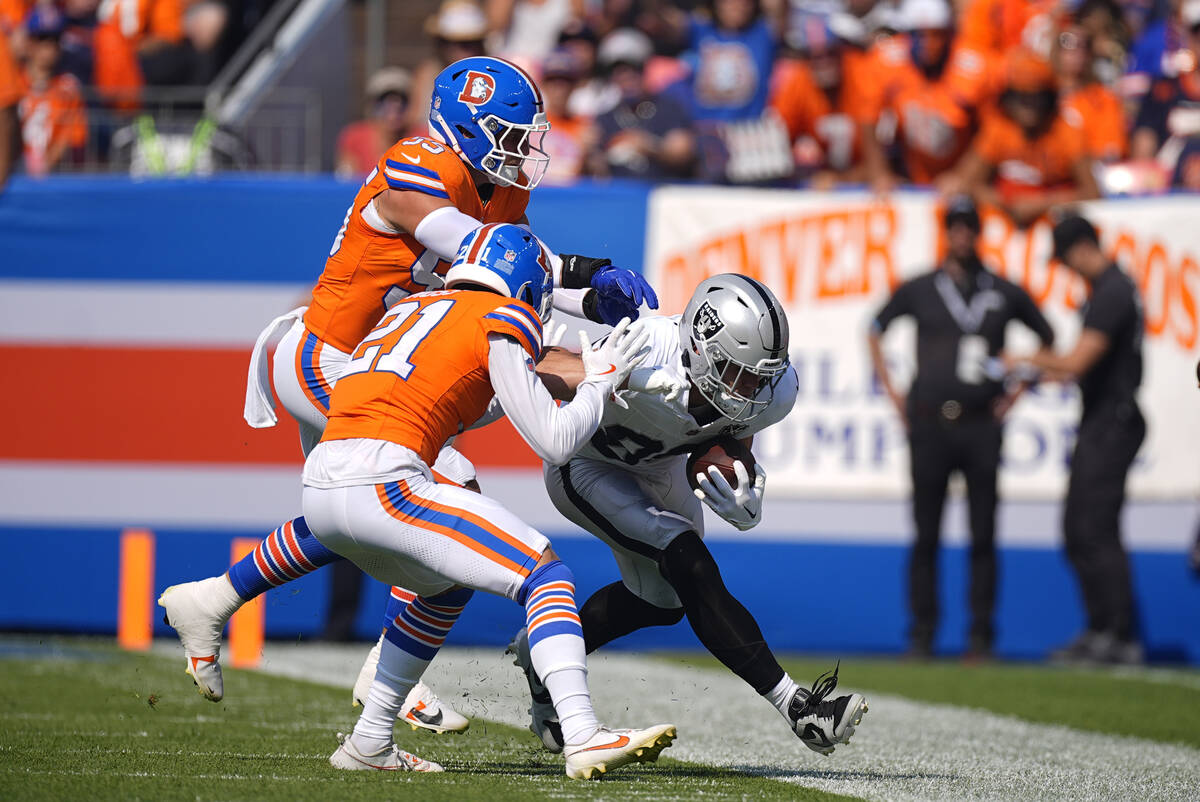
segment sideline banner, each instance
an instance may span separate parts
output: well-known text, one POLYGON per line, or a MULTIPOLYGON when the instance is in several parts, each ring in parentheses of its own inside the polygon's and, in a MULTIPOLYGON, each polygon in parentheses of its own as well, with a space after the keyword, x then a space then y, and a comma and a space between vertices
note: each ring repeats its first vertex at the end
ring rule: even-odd
MULTIPOLYGON (((771 470, 772 488, 797 496, 903 498, 909 491, 905 430, 873 377, 866 345, 867 325, 898 283, 934 266, 941 243, 940 207, 929 193, 900 192, 883 201, 864 193, 810 193, 775 190, 661 188, 651 193, 646 250, 646 274, 659 290, 665 314, 680 312, 696 283, 718 272, 741 272, 760 279, 775 291, 787 308, 791 330, 791 356, 800 376, 800 394, 793 415, 760 438, 755 450, 771 470)), ((1150 431, 1129 482, 1130 496, 1143 499, 1193 499, 1200 490, 1200 397, 1195 378, 1200 287, 1200 197, 1173 197, 1095 202, 1085 210, 1102 231, 1103 242, 1141 288, 1146 320, 1145 373, 1140 399, 1150 431)), ((1063 495, 1080 410, 1075 388, 1045 383, 1026 395, 1013 410, 1006 431, 1002 492, 1009 499, 1057 499, 1063 495)), ((1058 349, 1070 347, 1079 333, 1079 307, 1087 300, 1083 281, 1050 259, 1050 227, 1045 221, 1024 232, 997 214, 985 214, 982 252, 990 267, 1029 291, 1055 328, 1058 349)), ((903 387, 913 371, 915 326, 901 320, 885 335, 885 350, 903 387)), ((1008 348, 1032 351, 1037 340, 1017 323, 1009 328, 1008 348)))

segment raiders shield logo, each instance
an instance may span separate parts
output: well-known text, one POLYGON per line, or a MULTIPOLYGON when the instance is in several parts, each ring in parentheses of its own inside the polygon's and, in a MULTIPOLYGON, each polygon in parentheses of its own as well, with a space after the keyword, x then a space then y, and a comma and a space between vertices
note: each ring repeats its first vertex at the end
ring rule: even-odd
POLYGON ((482 105, 492 98, 496 87, 494 78, 490 75, 476 71, 468 71, 464 87, 458 98, 459 101, 472 105, 482 105))
POLYGON ((707 340, 714 336, 724 328, 724 324, 719 318, 715 310, 708 301, 705 301, 697 311, 693 321, 694 336, 701 340, 707 340))

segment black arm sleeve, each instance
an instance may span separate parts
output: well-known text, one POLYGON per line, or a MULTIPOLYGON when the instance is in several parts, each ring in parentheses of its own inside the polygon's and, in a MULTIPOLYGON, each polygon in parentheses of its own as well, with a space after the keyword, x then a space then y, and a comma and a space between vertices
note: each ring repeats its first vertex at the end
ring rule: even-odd
POLYGON ((877 314, 873 322, 873 329, 881 334, 896 318, 914 313, 912 299, 913 293, 911 281, 901 284, 877 314))
POLYGON ((1014 305, 1016 316, 1021 322, 1038 336, 1044 346, 1048 347, 1053 345, 1055 337, 1054 331, 1035 303, 1026 291, 1013 284, 1014 296, 1014 305))

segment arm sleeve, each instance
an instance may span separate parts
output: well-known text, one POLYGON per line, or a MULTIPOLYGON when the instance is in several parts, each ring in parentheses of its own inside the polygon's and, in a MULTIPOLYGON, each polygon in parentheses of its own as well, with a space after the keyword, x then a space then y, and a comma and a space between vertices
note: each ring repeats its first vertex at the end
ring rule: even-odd
POLYGON ((1095 291, 1090 301, 1082 323, 1083 328, 1099 331, 1111 339, 1115 338, 1125 324, 1130 314, 1134 312, 1133 298, 1129 293, 1123 292, 1123 282, 1109 281, 1095 291))
POLYGON ((586 382, 579 385, 574 400, 559 407, 526 360, 528 355, 521 346, 506 336, 492 333, 488 335, 489 351, 489 369, 492 385, 503 409, 518 432, 541 459, 554 465, 564 464, 594 433, 601 420, 605 395, 611 391, 611 384, 603 382, 586 382))
POLYGON ((446 261, 452 262, 457 254, 459 247, 467 236, 481 225, 480 221, 452 207, 441 207, 427 214, 416 226, 413 235, 418 242, 446 261))
POLYGON ((584 305, 584 300, 590 289, 565 289, 556 287, 553 291, 552 303, 554 309, 581 319, 588 319, 584 305))
POLYGON ((1054 331, 1029 294, 1019 287, 1014 286, 1015 292, 1014 304, 1017 318, 1039 337, 1043 345, 1049 347, 1054 343, 1054 331))
POLYGON ((906 282, 899 287, 875 317, 872 323, 872 329, 881 334, 896 318, 913 313, 911 298, 912 292, 910 283, 906 282))

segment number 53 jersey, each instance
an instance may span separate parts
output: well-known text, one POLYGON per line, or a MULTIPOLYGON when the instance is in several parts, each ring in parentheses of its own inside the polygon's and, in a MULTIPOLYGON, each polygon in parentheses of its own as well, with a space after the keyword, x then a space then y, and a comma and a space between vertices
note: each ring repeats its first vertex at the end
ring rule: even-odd
MULTIPOLYGON (((697 445, 723 434, 744 439, 782 420, 793 407, 798 391, 798 377, 791 365, 776 386, 769 405, 758 415, 748 421, 736 422, 720 415, 713 408, 711 419, 701 415, 699 420, 688 411, 689 394, 696 391, 693 386, 669 403, 660 395, 624 390, 620 396, 629 405, 627 410, 614 403, 606 403, 600 427, 576 456, 625 466, 640 472, 664 472, 672 460, 680 460, 697 445)), ((634 324, 650 334, 649 352, 641 365, 665 367, 678 371, 679 378, 686 379, 678 328, 679 315, 643 317, 634 324)), ((759 392, 762 398, 773 391, 767 388, 759 392)))
POLYGON ((357 194, 334 241, 304 319, 306 328, 319 338, 344 352, 351 352, 381 318, 387 308, 408 295, 441 287, 449 263, 424 247, 411 234, 391 228, 374 209, 373 199, 384 191, 418 192, 448 201, 461 212, 485 223, 517 223, 523 218, 529 197, 528 190, 496 186, 486 204, 481 198, 466 164, 446 146, 427 137, 412 137, 397 142, 384 154, 357 194))

